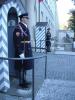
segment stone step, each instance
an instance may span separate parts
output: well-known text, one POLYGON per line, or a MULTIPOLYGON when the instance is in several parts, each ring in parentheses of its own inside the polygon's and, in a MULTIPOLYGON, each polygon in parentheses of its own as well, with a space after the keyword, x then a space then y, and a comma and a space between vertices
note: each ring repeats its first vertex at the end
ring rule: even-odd
POLYGON ((27 89, 15 88, 10 88, 7 93, 9 95, 20 97, 22 97, 27 98, 32 97, 32 89, 30 88, 31 89, 27 89))
POLYGON ((27 89, 15 88, 11 88, 5 93, 0 93, 0 100, 32 100, 32 89, 31 88, 27 89))
POLYGON ((28 97, 30 98, 26 98, 21 96, 11 95, 3 93, 0 93, 0 100, 32 100, 32 98, 28 97))
MULTIPOLYGON (((32 98, 32 86, 31 85, 28 88, 22 88, 18 86, 19 83, 18 81, 20 80, 16 79, 16 78, 10 78, 10 89, 6 92, 6 94, 4 92, 3 95, 4 95, 3 97, 5 98, 1 100, 16 100, 17 99, 18 100, 18 98, 23 98, 23 100, 26 100, 27 98, 32 98), (11 98, 11 99, 8 99, 8 98, 11 98), (15 98, 17 98, 15 99, 15 98)), ((19 100, 22 100, 22 99, 19 99, 19 100)))

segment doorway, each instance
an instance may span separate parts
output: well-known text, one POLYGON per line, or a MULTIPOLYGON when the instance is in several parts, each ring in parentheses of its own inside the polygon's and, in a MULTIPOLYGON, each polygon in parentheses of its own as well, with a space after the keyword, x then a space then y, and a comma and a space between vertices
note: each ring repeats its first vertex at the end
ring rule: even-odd
MULTIPOLYGON (((14 58, 14 50, 13 37, 13 31, 18 22, 18 17, 16 9, 13 7, 12 6, 9 10, 8 15, 8 57, 10 58, 14 58)), ((15 62, 10 60, 9 63, 9 75, 13 77, 16 77, 14 63, 15 62)))

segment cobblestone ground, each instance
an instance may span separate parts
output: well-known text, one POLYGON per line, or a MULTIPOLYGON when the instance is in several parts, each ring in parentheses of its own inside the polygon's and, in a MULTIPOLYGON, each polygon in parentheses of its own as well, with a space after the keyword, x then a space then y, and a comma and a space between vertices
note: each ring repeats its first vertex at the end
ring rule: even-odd
POLYGON ((65 81, 58 80, 54 80, 46 79, 43 84, 39 91, 38 92, 36 97, 35 100, 75 100, 75 82, 65 81))

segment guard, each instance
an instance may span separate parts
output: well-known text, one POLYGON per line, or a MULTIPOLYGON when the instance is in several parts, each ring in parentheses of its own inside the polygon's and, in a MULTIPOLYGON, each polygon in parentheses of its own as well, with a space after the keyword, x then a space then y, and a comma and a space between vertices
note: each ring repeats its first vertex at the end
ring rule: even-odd
MULTIPOLYGON (((13 33, 13 37, 15 52, 15 56, 16 58, 20 58, 20 55, 23 54, 24 54, 24 57, 32 57, 33 55, 32 56, 32 51, 30 37, 30 33, 28 27, 28 19, 29 21, 28 13, 23 13, 25 14, 21 14, 20 17, 19 15, 20 21, 18 24, 15 28, 13 33)), ((27 70, 31 70, 33 68, 34 64, 34 60, 28 59, 30 60, 26 60, 20 61, 19 60, 15 61, 15 68, 17 73, 18 71, 19 79, 19 86, 21 86, 23 88, 28 88, 28 85, 31 83, 27 82, 26 77, 26 72, 27 70)))
POLYGON ((46 52, 51 52, 51 40, 50 42, 51 38, 50 28, 47 29, 46 38, 46 52))

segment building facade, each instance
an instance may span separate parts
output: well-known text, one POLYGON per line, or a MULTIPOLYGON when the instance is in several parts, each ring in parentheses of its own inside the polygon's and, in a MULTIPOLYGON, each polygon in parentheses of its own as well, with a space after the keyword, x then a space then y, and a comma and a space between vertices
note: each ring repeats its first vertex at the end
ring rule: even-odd
MULTIPOLYGON (((1 32, 0 37, 0 57, 14 57, 14 53, 13 40, 13 30, 15 26, 16 26, 19 21, 18 17, 21 13, 28 12, 29 14, 29 27, 31 35, 31 40, 33 41, 32 45, 34 42, 34 31, 36 23, 36 22, 40 21, 41 22, 48 22, 48 27, 52 28, 51 29, 51 33, 53 37, 56 35, 56 32, 58 28, 58 20, 56 14, 57 16, 56 4, 56 0, 44 0, 40 2, 40 10, 39 7, 39 0, 32 0, 34 1, 30 0, 0 0, 0 23, 1 21, 0 26, 0 34, 1 32)), ((10 86, 9 74, 13 74, 14 72, 14 68, 11 60, 9 63, 8 60, 0 60, 0 91, 2 91, 6 92, 10 86)))
MULTIPOLYGON (((48 27, 52 28, 51 29, 51 33, 53 37, 56 35, 56 31, 58 30, 58 25, 59 27, 58 22, 57 11, 56 0, 42 0, 40 3, 40 8, 39 5, 39 0, 33 0, 33 3, 31 0, 29 4, 28 0, 26 1, 28 2, 27 5, 27 11, 29 12, 30 20, 30 30, 32 31, 33 29, 33 27, 37 24, 35 23, 40 21, 41 22, 48 22, 48 27)), ((33 34, 32 35, 31 33, 32 37, 33 39, 33 34)), ((32 32, 30 32, 32 33, 34 32, 32 32)))

